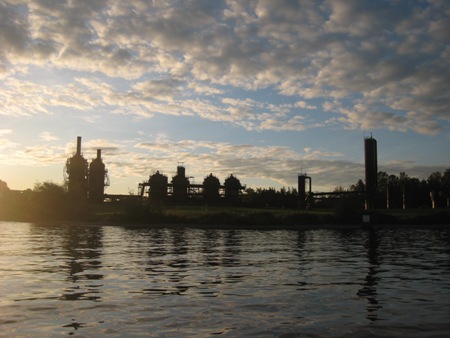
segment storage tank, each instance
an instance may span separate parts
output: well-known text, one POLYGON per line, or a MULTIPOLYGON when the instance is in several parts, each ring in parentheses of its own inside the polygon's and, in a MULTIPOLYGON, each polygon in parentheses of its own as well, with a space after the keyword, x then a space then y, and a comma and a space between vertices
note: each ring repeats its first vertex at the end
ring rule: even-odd
POLYGON ((151 200, 160 202, 165 200, 167 197, 168 178, 164 175, 157 171, 156 173, 149 177, 149 183, 150 188, 149 192, 149 196, 151 200))
POLYGON ((175 175, 172 179, 173 192, 173 196, 176 201, 183 201, 187 200, 189 183, 189 179, 185 176, 185 168, 182 166, 178 166, 177 169, 177 175, 175 175))
POLYGON ((225 190, 225 199, 230 202, 234 203, 238 201, 239 201, 239 195, 241 190, 245 188, 236 177, 232 174, 225 180, 224 184, 225 190))
POLYGON ((76 154, 67 160, 65 170, 67 175, 68 187, 68 192, 69 194, 78 198, 87 198, 88 188, 88 162, 84 158, 81 153, 81 138, 79 135, 77 138, 77 147, 76 154))
POLYGON ((205 201, 205 202, 212 203, 216 202, 219 200, 219 196, 220 182, 218 178, 212 175, 212 173, 204 179, 203 184, 203 197, 205 201))
POLYGON ((92 203, 99 204, 103 203, 104 197, 104 190, 105 186, 109 185, 107 171, 101 157, 101 149, 97 149, 97 157, 91 161, 89 168, 89 199, 92 203))

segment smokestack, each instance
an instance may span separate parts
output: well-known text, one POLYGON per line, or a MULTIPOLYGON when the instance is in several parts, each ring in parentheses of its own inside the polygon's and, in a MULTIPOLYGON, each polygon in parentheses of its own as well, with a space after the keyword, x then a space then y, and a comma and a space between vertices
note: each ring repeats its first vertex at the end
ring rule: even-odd
POLYGON ((101 149, 97 149, 97 159, 101 159, 101 149))
POLYGON ((365 189, 366 197, 365 209, 368 210, 373 208, 377 187, 377 175, 378 171, 377 162, 377 141, 372 137, 364 139, 365 161, 365 173, 366 185, 365 189))
POLYGON ((77 139, 77 153, 75 154, 80 155, 81 155, 81 136, 78 136, 77 139))
POLYGON ((377 163, 377 141, 372 137, 365 139, 365 169, 366 187, 366 191, 372 194, 376 191, 377 187, 377 170, 378 172, 377 163))

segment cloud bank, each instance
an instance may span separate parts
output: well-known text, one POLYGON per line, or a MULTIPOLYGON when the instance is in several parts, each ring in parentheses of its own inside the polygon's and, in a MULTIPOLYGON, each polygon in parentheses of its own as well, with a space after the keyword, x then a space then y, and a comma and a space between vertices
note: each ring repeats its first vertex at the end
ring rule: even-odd
POLYGON ((60 1, 56 2, 7 0, 0 3, 0 72, 2 79, 0 98, 3 104, 0 114, 11 116, 29 116, 35 114, 53 114, 61 107, 90 111, 98 110, 147 118, 160 114, 195 116, 212 121, 230 124, 249 130, 303 130, 319 126, 338 125, 344 128, 377 128, 431 134, 447 131, 450 120, 448 93, 450 86, 450 4, 445 1, 261 1, 131 1, 60 1), (263 98, 250 98, 252 92, 268 89, 294 103, 270 103, 263 98), (49 70, 65 80, 41 81, 32 76, 44 70, 49 70), (317 117, 322 110, 331 113, 317 123, 317 117))

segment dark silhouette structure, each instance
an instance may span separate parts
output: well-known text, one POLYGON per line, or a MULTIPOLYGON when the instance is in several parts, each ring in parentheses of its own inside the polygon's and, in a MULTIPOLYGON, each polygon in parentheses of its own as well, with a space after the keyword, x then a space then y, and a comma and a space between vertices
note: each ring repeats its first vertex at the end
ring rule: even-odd
POLYGON ((298 175, 298 197, 299 209, 306 209, 309 204, 309 200, 311 196, 311 190, 312 182, 311 177, 307 176, 305 175, 307 174, 302 174, 298 175), (308 194, 306 194, 306 180, 309 180, 309 190, 308 194))
POLYGON ((377 175, 378 171, 377 160, 377 142, 372 136, 369 138, 365 138, 364 142, 365 164, 365 178, 366 182, 365 189, 365 209, 367 210, 374 207, 376 191, 377 191, 377 175))
POLYGON ((67 158, 65 172, 67 173, 68 187, 68 193, 75 198, 80 199, 86 199, 88 192, 88 163, 86 159, 82 156, 81 151, 81 138, 79 135, 77 138, 77 146, 75 155, 68 159, 67 158))
POLYGON ((377 286, 380 279, 378 275, 381 269, 381 265, 380 252, 379 248, 381 243, 381 238, 379 234, 376 230, 371 229, 368 233, 368 239, 366 240, 365 247, 367 251, 368 264, 367 271, 368 271, 362 288, 358 290, 357 295, 361 298, 366 299, 367 303, 366 307, 367 313, 366 318, 372 321, 378 320, 378 310, 383 307, 379 304, 377 286))
POLYGON ((301 174, 298 177, 298 205, 299 209, 305 209, 312 206, 313 202, 318 199, 322 199, 322 201, 334 199, 341 199, 345 198, 349 203, 358 203, 359 198, 356 196, 364 194, 364 200, 365 209, 368 210, 375 206, 375 198, 377 194, 378 171, 377 160, 377 142, 372 136, 364 139, 365 161, 365 178, 366 182, 364 192, 356 190, 349 191, 339 190, 331 192, 316 192, 312 193, 311 188, 311 177, 301 174), (309 192, 306 194, 306 181, 309 180, 309 192), (352 195, 355 197, 350 197, 352 195))
POLYGON ((172 181, 173 197, 175 201, 180 201, 178 202, 186 201, 188 196, 188 190, 190 183, 188 178, 186 177, 185 172, 185 167, 178 165, 177 168, 177 173, 176 175, 172 177, 172 181))
POLYGON ((222 199, 234 204, 240 200, 241 192, 245 188, 236 177, 231 174, 225 181, 224 185, 221 185, 219 179, 211 174, 204 178, 203 184, 196 184, 190 183, 189 179, 186 175, 185 167, 178 165, 176 175, 172 177, 171 183, 168 183, 167 176, 163 175, 158 171, 149 177, 149 180, 138 184, 138 196, 143 197, 146 193, 151 200, 161 202, 167 200, 183 203, 189 200, 201 200, 208 203, 214 203, 218 202, 222 199))
POLYGON ((167 176, 163 175, 158 171, 156 173, 150 176, 149 180, 149 184, 150 188, 149 193, 151 200, 159 202, 166 200, 167 196, 168 183, 168 179, 167 176))
POLYGON ((92 161, 89 166, 88 163, 81 153, 81 137, 77 136, 77 149, 75 155, 66 160, 65 175, 65 179, 68 183, 68 192, 75 200, 84 200, 88 198, 93 203, 102 203, 104 199, 104 187, 109 185, 109 180, 105 166, 102 161, 101 156, 101 149, 97 149, 97 158, 92 161))
POLYGON ((205 177, 204 181, 203 182, 203 197, 205 202, 210 203, 217 203, 220 197, 219 190, 221 186, 218 178, 212 175, 212 172, 209 176, 205 177))
POLYGON ((102 161, 101 154, 101 149, 97 149, 97 157, 90 163, 88 180, 89 184, 89 191, 88 193, 90 202, 97 204, 101 204, 104 199, 104 190, 105 186, 109 186, 108 172, 105 165, 102 161))

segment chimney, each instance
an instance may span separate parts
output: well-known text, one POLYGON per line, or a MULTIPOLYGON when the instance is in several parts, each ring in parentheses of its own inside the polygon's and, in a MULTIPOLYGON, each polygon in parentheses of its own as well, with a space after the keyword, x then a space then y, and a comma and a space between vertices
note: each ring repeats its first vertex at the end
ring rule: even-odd
POLYGON ((75 154, 80 155, 81 155, 81 136, 78 136, 77 139, 77 153, 75 154))
POLYGON ((97 149, 97 159, 101 159, 101 149, 97 149))

